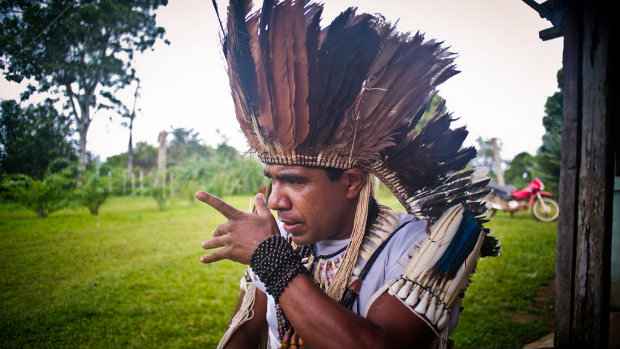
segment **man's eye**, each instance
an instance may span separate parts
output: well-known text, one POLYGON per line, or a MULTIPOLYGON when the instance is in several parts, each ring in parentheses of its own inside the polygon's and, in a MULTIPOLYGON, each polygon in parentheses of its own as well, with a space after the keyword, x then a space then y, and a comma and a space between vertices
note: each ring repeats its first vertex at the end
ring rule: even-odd
POLYGON ((289 178, 288 181, 291 184, 304 184, 306 181, 302 178, 289 178))

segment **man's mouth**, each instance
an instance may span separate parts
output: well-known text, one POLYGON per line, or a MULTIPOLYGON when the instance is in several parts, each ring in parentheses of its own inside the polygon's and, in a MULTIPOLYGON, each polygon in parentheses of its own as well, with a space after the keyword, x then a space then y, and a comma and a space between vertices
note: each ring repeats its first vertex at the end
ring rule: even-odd
POLYGON ((290 234, 295 235, 302 233, 303 224, 302 222, 287 220, 280 220, 283 224, 283 228, 290 234))

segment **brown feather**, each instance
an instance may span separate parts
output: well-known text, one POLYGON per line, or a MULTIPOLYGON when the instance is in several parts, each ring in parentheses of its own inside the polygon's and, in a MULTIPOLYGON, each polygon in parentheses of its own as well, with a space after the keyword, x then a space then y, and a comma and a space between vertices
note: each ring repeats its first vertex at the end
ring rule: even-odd
POLYGON ((258 130, 254 126, 252 120, 255 116, 255 110, 257 101, 256 90, 256 77, 254 71, 254 63, 251 57, 245 17, 251 6, 251 1, 243 0, 231 1, 228 10, 227 34, 224 39, 224 50, 228 66, 228 70, 230 78, 230 85, 237 118, 244 133, 250 145, 255 146, 259 145, 257 134, 258 130))
POLYGON ((286 8, 281 4, 274 6, 269 32, 270 38, 271 67, 272 77, 270 82, 272 85, 272 93, 275 133, 277 143, 286 149, 290 149, 294 143, 294 137, 293 132, 294 122, 290 113, 292 102, 292 95, 288 64, 288 51, 287 46, 290 45, 290 37, 288 33, 290 26, 290 17, 285 15, 286 8))
POLYGON ((259 38, 259 21, 260 17, 258 14, 254 14, 249 18, 247 23, 249 35, 251 55, 255 63, 256 74, 257 78, 257 91, 259 99, 258 112, 258 116, 257 118, 263 134, 266 138, 271 139, 274 132, 274 127, 272 114, 270 90, 267 83, 267 78, 262 55, 259 38))
POLYGON ((292 50, 294 54, 294 70, 295 92, 294 100, 295 136, 294 147, 304 142, 309 133, 310 126, 309 121, 310 116, 308 104, 309 90, 309 79, 308 58, 306 44, 306 29, 304 13, 304 1, 296 1, 292 9, 293 31, 293 36, 294 42, 292 50))
POLYGON ((306 14, 306 47, 309 79, 308 84, 309 89, 308 93, 309 127, 308 134, 305 141, 299 146, 310 152, 315 152, 312 140, 320 131, 320 127, 318 123, 313 121, 316 119, 317 106, 316 102, 320 93, 320 80, 318 70, 318 60, 319 38, 321 31, 319 22, 324 7, 314 4, 310 4, 307 9, 306 14))
POLYGON ((376 75, 367 80, 368 84, 365 95, 372 95, 369 91, 377 91, 374 95, 380 97, 362 99, 359 107, 362 127, 357 130, 357 135, 366 141, 370 137, 376 139, 376 143, 365 141, 362 148, 356 150, 356 155, 363 154, 364 157, 376 158, 380 152, 394 145, 396 141, 395 136, 399 134, 398 129, 406 126, 408 122, 424 104, 433 87, 425 73, 433 61, 429 59, 424 60, 420 59, 412 60, 411 56, 418 55, 425 58, 423 51, 429 49, 419 45, 422 43, 421 35, 417 35, 413 40, 404 43, 400 42, 396 50, 388 39, 386 49, 380 57, 381 62, 374 66, 372 70, 376 75), (378 65, 383 64, 385 68, 378 65))

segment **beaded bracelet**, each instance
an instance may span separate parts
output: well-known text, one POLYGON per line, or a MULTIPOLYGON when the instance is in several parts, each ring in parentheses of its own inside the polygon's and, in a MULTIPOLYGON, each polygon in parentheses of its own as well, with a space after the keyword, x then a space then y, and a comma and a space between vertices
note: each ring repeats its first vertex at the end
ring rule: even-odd
POLYGON ((253 254, 250 261, 250 265, 252 269, 266 286, 266 291, 278 302, 280 296, 291 280, 300 274, 306 274, 307 272, 301 261, 301 256, 294 251, 292 247, 283 236, 273 236, 261 242, 253 254))

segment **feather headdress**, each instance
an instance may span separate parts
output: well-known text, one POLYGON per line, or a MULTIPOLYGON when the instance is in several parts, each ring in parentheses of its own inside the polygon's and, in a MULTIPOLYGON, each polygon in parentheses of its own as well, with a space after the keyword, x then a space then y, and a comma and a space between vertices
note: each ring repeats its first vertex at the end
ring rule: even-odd
POLYGON ((486 181, 472 182, 470 171, 461 171, 476 154, 475 148, 461 148, 467 133, 466 128, 449 129, 453 118, 441 104, 423 128, 418 124, 436 91, 437 86, 459 72, 455 68, 453 54, 439 42, 425 39, 422 33, 412 35, 399 33, 380 16, 356 13, 355 7, 345 10, 324 29, 319 26, 323 6, 305 1, 264 1, 260 11, 251 14, 252 1, 230 1, 226 32, 223 37, 223 46, 238 121, 251 147, 264 163, 341 168, 361 167, 378 176, 392 191, 410 213, 420 218, 436 219, 448 207, 458 203, 468 203, 478 213, 482 208, 475 202, 485 194, 486 181))

